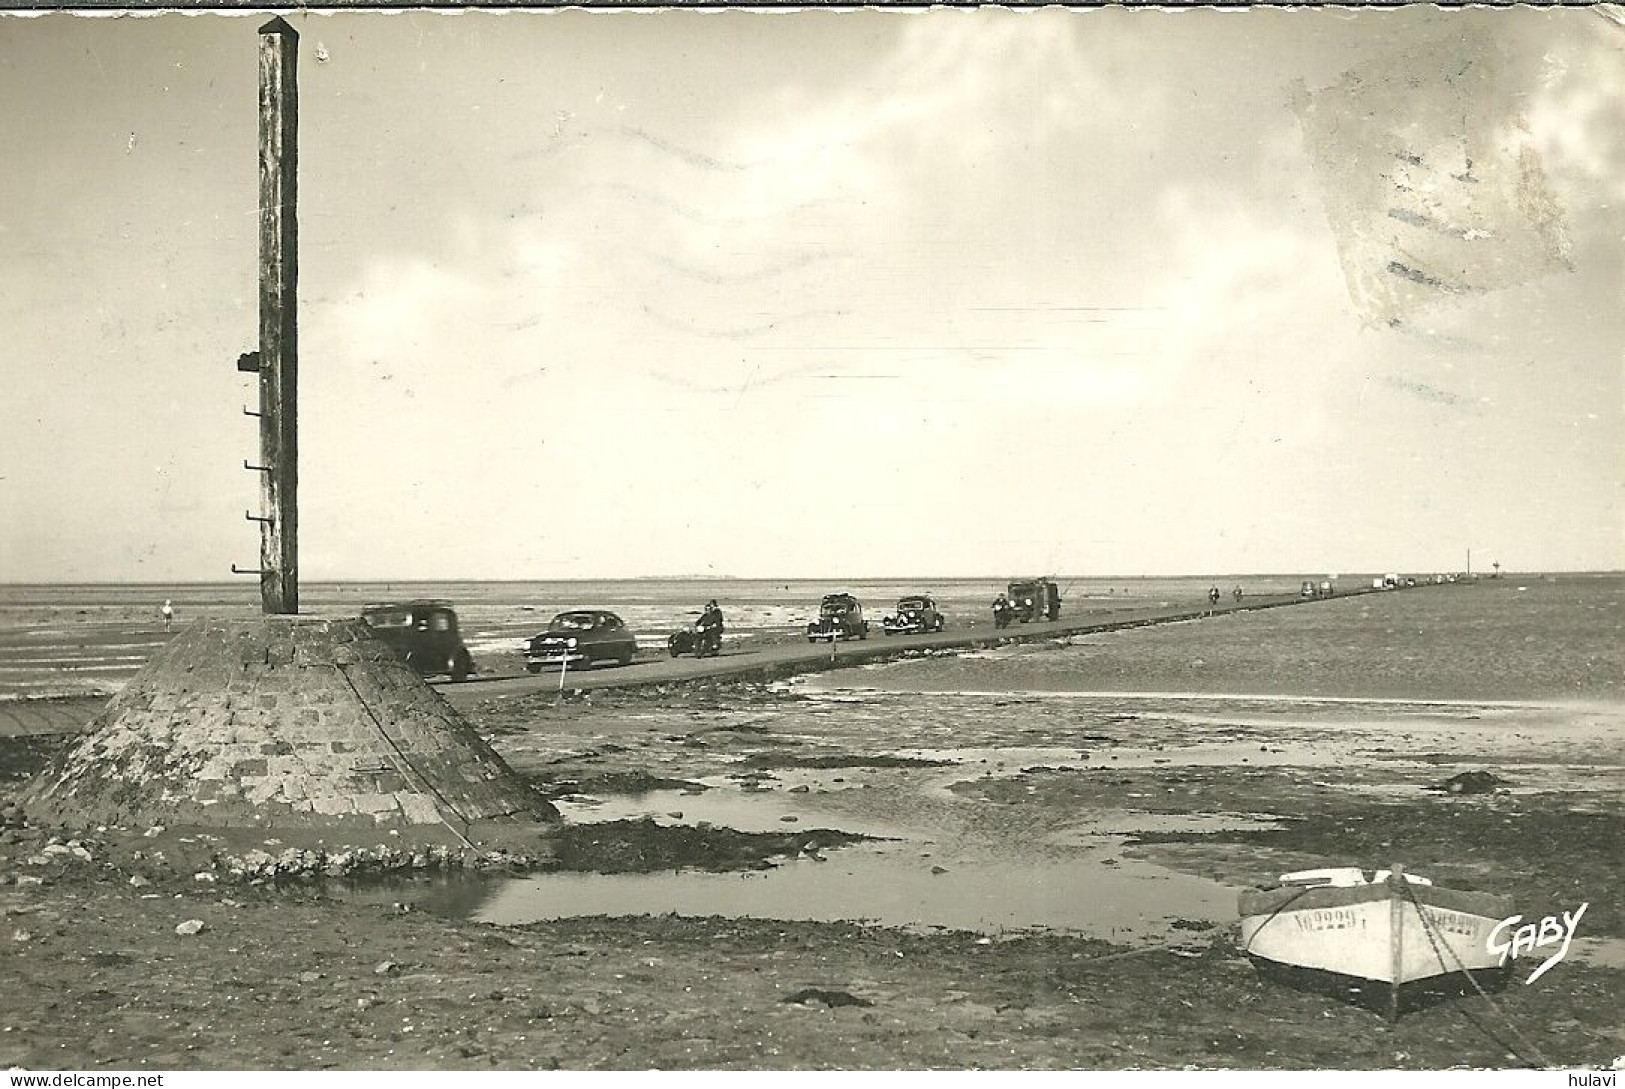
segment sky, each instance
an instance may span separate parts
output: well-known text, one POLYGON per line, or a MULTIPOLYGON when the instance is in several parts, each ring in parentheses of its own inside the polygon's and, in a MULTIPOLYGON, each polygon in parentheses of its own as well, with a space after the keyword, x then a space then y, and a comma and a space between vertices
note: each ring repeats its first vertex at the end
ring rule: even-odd
MULTIPOLYGON (((1448 570, 1499 562, 1516 571, 1625 568, 1625 246, 1625 19, 1612 9, 1052 10, 300 13, 300 565, 303 578, 820 577, 1448 570)), ((235 358, 257 346, 257 28, 264 18, 218 13, 0 18, 0 581, 217 581, 258 559, 256 422, 240 413, 257 395, 235 358)))

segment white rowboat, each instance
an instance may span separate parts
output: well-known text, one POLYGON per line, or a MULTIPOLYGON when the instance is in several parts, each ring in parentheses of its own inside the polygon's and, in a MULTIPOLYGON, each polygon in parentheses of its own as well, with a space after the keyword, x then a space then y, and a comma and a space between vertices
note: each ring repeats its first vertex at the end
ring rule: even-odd
POLYGON ((1402 987, 1415 991, 1442 991, 1454 986, 1502 986, 1508 966, 1501 952, 1490 950, 1489 939, 1495 925, 1513 913, 1509 899, 1489 894, 1442 889, 1397 867, 1367 877, 1359 869, 1330 869, 1283 875, 1280 888, 1242 892, 1239 901, 1242 949, 1262 973, 1316 989, 1340 989, 1366 999, 1386 997, 1390 1017, 1398 1017, 1402 987))

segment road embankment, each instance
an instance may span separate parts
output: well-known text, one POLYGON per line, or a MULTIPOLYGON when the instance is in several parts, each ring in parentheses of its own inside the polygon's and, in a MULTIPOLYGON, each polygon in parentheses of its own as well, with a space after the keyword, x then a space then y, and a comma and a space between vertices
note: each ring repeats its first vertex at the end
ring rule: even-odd
POLYGON ((824 643, 783 643, 735 649, 710 659, 676 658, 644 659, 627 666, 526 674, 486 675, 459 684, 439 683, 434 686, 455 705, 465 708, 485 699, 560 690, 577 691, 721 681, 765 682, 806 673, 854 667, 895 659, 919 652, 984 649, 1012 643, 1047 641, 1154 625, 1203 620, 1235 613, 1290 606, 1324 603, 1375 591, 1359 590, 1328 598, 1305 598, 1298 595, 1259 596, 1183 605, 1135 607, 1091 611, 1049 622, 1021 624, 998 630, 991 623, 930 634, 903 636, 871 635, 869 639, 824 643))

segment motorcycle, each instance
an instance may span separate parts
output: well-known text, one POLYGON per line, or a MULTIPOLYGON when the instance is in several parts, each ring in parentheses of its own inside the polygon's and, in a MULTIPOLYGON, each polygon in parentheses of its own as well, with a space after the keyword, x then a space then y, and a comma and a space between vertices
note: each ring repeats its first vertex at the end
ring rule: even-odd
POLYGON ((668 639, 668 654, 674 658, 686 653, 692 653, 697 658, 720 655, 722 643, 722 634, 720 628, 709 624, 703 619, 673 634, 668 639))

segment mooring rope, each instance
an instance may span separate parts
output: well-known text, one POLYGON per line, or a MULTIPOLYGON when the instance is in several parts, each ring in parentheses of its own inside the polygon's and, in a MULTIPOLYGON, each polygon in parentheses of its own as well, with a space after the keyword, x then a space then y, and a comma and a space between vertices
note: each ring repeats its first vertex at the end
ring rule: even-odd
POLYGON ((1164 942, 1149 946, 1085 959, 1066 965, 1070 969, 1087 968, 1094 965, 1188 946, 1188 941, 1183 939, 1164 942))
MULTIPOLYGON (((379 734, 404 765, 442 804, 462 821, 467 828, 473 823, 456 808, 435 786, 428 776, 418 769, 385 729, 381 721, 361 694, 341 662, 335 663, 335 667, 346 682, 360 705, 374 724, 379 734)), ((460 840, 471 850, 475 851, 479 849, 464 832, 460 831, 447 820, 440 808, 436 807, 437 818, 460 840)))
MULTIPOLYGON (((1551 1069, 1555 1065, 1532 1043, 1521 1034, 1513 1022, 1481 986, 1446 940, 1443 947, 1450 955, 1458 971, 1465 976, 1472 987, 1501 1019, 1512 1036, 1535 1057, 1544 1068, 1551 1069)), ((1423 926, 1423 930, 1441 967, 1447 971, 1451 970, 1440 951, 1440 943, 1435 937, 1435 926, 1425 913, 1407 880, 1404 889, 1406 896, 1415 908, 1423 926)), ((1488 1037, 1522 1061, 1530 1062, 1523 1054, 1469 1017, 1468 1019, 1488 1037)))
POLYGON ((1295 894, 1287 899, 1266 917, 1254 932, 1242 949, 1243 954, 1250 954, 1250 946, 1252 942, 1264 928, 1276 919, 1289 907, 1304 895, 1316 888, 1325 886, 1306 886, 1295 894))

